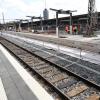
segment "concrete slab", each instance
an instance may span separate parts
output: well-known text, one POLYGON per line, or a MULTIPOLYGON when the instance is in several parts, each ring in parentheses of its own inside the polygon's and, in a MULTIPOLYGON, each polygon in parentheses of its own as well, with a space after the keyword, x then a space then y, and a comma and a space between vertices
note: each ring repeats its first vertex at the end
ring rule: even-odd
POLYGON ((41 86, 26 70, 18 63, 19 62, 6 51, 8 50, 5 50, 0 44, 0 50, 1 48, 0 54, 0 58, 2 65, 1 67, 0 65, 0 76, 2 76, 2 79, 5 89, 8 99, 9 100, 54 100, 41 86))
POLYGON ((39 51, 33 53, 45 59, 51 57, 53 55, 50 55, 47 53, 39 51))
POLYGON ((1 59, 0 66, 0 75, 2 79, 2 80, 5 90, 8 100, 38 100, 37 98, 29 88, 17 72, 13 67, 8 60, 0 50, 0 61, 1 59))
POLYGON ((1 78, 0 79, 0 100, 8 100, 6 94, 3 84, 1 78))
MULTIPOLYGON (((25 34, 19 33, 23 35, 24 36, 20 36, 20 35, 16 33, 13 35, 14 34, 3 34, 4 37, 8 39, 10 39, 10 38, 14 39, 13 42, 17 39, 18 39, 18 42, 20 38, 20 41, 27 41, 28 44, 34 47, 35 44, 40 45, 43 47, 46 47, 47 48, 56 50, 57 52, 60 51, 62 53, 73 56, 77 58, 80 58, 80 53, 81 51, 81 55, 82 59, 87 60, 94 63, 99 64, 100 64, 100 55, 97 53, 95 53, 87 51, 82 50, 82 52, 80 49, 76 49, 79 47, 73 48, 64 46, 65 42, 61 42, 64 44, 60 45, 58 42, 61 40, 58 41, 57 39, 57 41, 55 40, 57 43, 56 45, 54 41, 54 44, 52 41, 50 44, 48 40, 48 42, 44 42, 39 40, 35 40, 30 38, 26 38, 24 35, 25 34), (14 35, 17 34, 19 36, 14 35)), ((86 43, 84 43, 90 46, 91 48, 92 46, 90 44, 86 43)), ((78 44, 79 46, 79 42, 75 42, 77 46, 78 44)), ((97 50, 99 49, 95 48, 93 48, 97 50)), ((42 49, 44 48, 39 47, 42 49)), ((69 42, 67 41, 66 41, 67 43, 69 42)), ((86 45, 85 47, 87 48, 86 45)), ((82 46, 81 44, 80 46, 82 46)))
POLYGON ((8 32, 9 34, 13 34, 14 33, 14 35, 18 36, 25 37, 33 39, 42 41, 50 43, 59 44, 59 45, 72 47, 79 48, 83 48, 81 49, 86 50, 98 53, 100 52, 100 35, 97 35, 97 37, 93 37, 87 38, 80 35, 71 35, 67 34, 66 37, 67 38, 58 38, 54 35, 35 34, 27 33, 19 32, 8 32))

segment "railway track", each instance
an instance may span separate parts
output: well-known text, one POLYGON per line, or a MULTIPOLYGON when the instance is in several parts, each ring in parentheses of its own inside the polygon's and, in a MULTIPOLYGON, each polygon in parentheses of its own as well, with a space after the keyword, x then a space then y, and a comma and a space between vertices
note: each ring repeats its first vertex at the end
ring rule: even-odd
MULTIPOLYGON (((30 72, 33 72, 41 78, 41 80, 45 81, 48 84, 49 88, 52 88, 55 95, 55 92, 59 95, 61 100, 100 100, 100 88, 97 84, 93 84, 93 82, 84 80, 80 77, 79 77, 75 74, 63 69, 63 68, 59 66, 59 67, 52 63, 47 60, 46 61, 44 56, 44 58, 39 57, 39 54, 34 54, 34 51, 39 51, 35 49, 31 49, 32 52, 29 51, 24 48, 24 46, 22 47, 15 45, 17 44, 12 43, 9 41, 2 38, 0 38, 0 43, 20 61, 24 65, 26 69, 30 70, 30 72)), ((46 56, 46 59, 50 59, 52 57, 52 61, 56 59, 56 58, 53 57, 55 56, 46 56)), ((54 98, 56 99, 54 100, 59 99, 59 98, 55 97, 54 98)), ((60 62, 61 61, 57 62, 60 63, 60 62)), ((76 69, 78 70, 77 67, 76 69)), ((62 67, 62 64, 61 65, 62 67)))

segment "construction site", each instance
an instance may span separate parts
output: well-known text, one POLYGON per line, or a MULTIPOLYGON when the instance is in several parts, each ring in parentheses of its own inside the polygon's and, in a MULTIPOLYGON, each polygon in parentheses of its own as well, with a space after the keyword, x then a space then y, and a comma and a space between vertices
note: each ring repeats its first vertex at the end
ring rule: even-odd
POLYGON ((2 13, 2 22, 0 25, 0 93, 0 100, 100 100, 100 13, 97 9, 96 4, 96 0, 87 0, 87 4, 88 6, 86 14, 82 14, 74 15, 80 9, 71 10, 59 8, 59 9, 52 8, 46 9, 47 1, 45 0, 45 8, 43 11, 43 15, 38 16, 32 15, 24 16, 27 18, 12 19, 10 22, 10 18, 6 19, 4 13, 2 13), (55 13, 55 18, 49 18, 49 12, 55 13), (64 17, 60 17, 58 16, 64 15, 64 17))

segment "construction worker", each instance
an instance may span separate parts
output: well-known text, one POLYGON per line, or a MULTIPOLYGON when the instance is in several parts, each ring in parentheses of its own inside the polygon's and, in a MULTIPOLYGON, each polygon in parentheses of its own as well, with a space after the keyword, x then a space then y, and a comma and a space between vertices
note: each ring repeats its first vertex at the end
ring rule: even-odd
POLYGON ((68 34, 69 31, 69 29, 68 25, 66 25, 65 30, 68 34))
POLYGON ((74 30, 75 36, 78 30, 76 25, 73 30, 74 30))

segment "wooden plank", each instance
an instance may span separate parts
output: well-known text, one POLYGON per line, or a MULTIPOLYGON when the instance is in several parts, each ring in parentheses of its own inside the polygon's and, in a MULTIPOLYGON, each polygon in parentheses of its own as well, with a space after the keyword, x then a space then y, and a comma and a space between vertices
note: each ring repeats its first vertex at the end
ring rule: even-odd
POLYGON ((81 93, 87 89, 88 87, 85 85, 81 85, 79 86, 78 86, 73 89, 66 94, 71 97, 72 97, 77 95, 81 93))
POLYGON ((100 100, 100 96, 97 95, 97 94, 93 94, 86 99, 87 100, 100 100))

